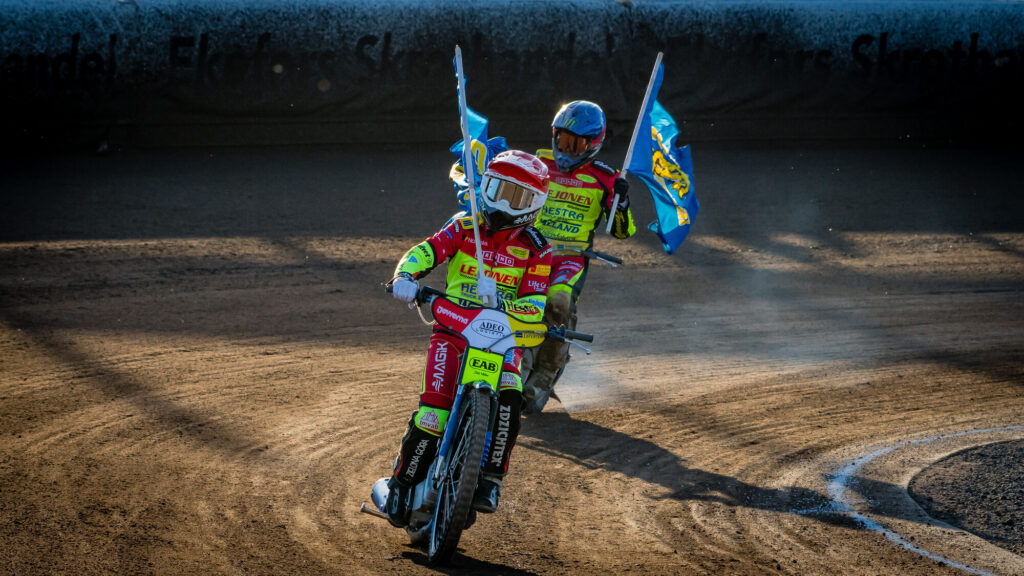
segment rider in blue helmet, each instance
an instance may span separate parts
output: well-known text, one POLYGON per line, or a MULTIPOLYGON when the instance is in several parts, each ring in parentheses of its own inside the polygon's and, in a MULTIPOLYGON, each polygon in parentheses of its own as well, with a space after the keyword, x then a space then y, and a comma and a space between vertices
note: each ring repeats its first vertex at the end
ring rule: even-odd
POLYGON ((604 140, 606 131, 606 121, 604 112, 597 104, 588 101, 578 100, 565 105, 559 110, 552 123, 552 150, 557 167, 561 172, 568 173, 588 163, 596 156, 604 140))
MULTIPOLYGON (((550 325, 575 327, 577 303, 587 274, 595 230, 603 219, 612 221, 611 235, 620 240, 634 235, 636 229, 629 208, 628 183, 619 170, 595 158, 604 142, 606 131, 606 117, 601 107, 591 101, 577 100, 562 106, 552 121, 552 150, 538 150, 537 156, 547 165, 551 177, 548 197, 534 225, 549 241, 553 249, 547 308, 543 319, 550 325)), ((540 410, 569 360, 568 345, 548 339, 537 351, 531 374, 524 387, 525 410, 532 411, 540 410)))

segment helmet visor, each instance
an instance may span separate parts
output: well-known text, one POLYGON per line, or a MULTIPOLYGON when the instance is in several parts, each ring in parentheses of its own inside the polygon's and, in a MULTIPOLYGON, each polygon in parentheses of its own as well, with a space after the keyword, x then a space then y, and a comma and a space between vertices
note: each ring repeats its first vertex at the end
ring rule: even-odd
POLYGON ((582 155, 590 149, 591 139, 565 130, 558 130, 556 133, 555 144, 558 150, 564 154, 574 156, 582 155))
POLYGON ((533 205, 534 199, 537 194, 535 190, 528 188, 512 182, 493 177, 488 177, 483 192, 492 205, 505 201, 507 202, 510 210, 517 211, 529 208, 533 205))

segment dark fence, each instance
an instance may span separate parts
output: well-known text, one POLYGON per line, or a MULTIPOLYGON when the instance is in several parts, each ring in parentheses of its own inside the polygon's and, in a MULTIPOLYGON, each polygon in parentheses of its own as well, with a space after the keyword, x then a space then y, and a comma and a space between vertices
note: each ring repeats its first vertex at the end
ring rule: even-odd
POLYGON ((3 140, 7 146, 86 144, 113 138, 143 145, 175 144, 448 142, 459 138, 452 57, 456 43, 463 47, 470 105, 492 119, 492 134, 540 140, 560 103, 582 97, 600 102, 620 135, 633 123, 657 51, 665 52, 666 78, 659 99, 681 123, 687 140, 740 139, 914 139, 1013 144, 1024 123, 1024 3, 993 1, 648 1, 404 1, 334 0, 286 1, 0 0, 0 98, 3 104, 3 140))

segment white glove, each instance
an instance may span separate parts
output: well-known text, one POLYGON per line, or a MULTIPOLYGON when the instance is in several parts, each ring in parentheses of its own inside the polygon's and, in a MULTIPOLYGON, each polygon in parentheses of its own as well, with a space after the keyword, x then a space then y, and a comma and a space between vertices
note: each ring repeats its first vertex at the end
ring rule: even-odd
POLYGON ((415 280, 411 280, 403 276, 399 276, 392 282, 392 294, 394 298, 410 304, 415 298, 418 291, 418 284, 415 280))
POLYGON ((487 307, 496 308, 498 302, 497 298, 496 283, 493 278, 484 276, 477 279, 477 294, 483 304, 487 307))

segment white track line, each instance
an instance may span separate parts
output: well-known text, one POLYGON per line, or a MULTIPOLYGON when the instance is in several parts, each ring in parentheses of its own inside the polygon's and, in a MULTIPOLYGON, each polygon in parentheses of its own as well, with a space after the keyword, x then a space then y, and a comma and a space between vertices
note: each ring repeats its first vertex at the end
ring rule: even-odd
POLYGON ((964 436, 1020 430, 1023 426, 1011 426, 1010 427, 983 429, 960 432, 910 441, 879 449, 844 465, 835 471, 827 486, 829 496, 837 510, 846 513, 867 529, 881 533, 889 540, 908 550, 935 561, 941 562, 969 573, 981 576, 998 576, 993 573, 962 564, 920 548, 909 542, 900 535, 855 510, 848 495, 851 491, 848 483, 853 480, 863 466, 879 457, 906 446, 917 445, 964 436))

